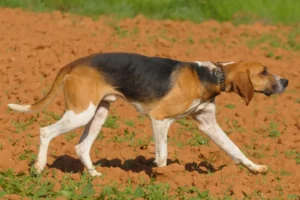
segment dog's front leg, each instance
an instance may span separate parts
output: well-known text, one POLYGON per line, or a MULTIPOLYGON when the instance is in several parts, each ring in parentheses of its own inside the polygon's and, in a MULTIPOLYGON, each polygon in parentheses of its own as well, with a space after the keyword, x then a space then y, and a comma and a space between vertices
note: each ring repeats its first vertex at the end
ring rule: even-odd
POLYGON ((242 164, 246 167, 253 172, 258 173, 262 173, 267 171, 267 166, 262 165, 258 165, 254 163, 245 156, 241 151, 229 138, 222 130, 219 126, 216 120, 215 113, 215 106, 214 102, 211 102, 207 107, 194 117, 198 123, 199 125, 199 129, 207 135, 222 149, 229 155, 230 155, 237 165, 238 164, 242 164))
POLYGON ((174 120, 169 119, 159 120, 151 119, 152 125, 153 135, 155 143, 155 162, 159 168, 160 167, 166 166, 167 162, 167 153, 168 155, 167 146, 167 138, 168 130, 173 121, 174 120))

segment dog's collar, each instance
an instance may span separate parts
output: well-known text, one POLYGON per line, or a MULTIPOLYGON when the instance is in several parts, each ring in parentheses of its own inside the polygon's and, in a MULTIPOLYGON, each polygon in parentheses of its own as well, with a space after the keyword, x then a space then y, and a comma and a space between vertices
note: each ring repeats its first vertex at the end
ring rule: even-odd
POLYGON ((225 91, 225 77, 221 67, 219 65, 215 65, 217 66, 216 72, 215 70, 215 75, 216 75, 218 79, 218 83, 220 86, 220 88, 221 92, 225 91))

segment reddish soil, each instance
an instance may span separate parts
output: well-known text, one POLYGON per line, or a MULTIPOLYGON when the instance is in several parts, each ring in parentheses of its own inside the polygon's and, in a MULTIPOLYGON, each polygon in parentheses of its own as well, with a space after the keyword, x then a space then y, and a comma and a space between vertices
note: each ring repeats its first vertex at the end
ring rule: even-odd
MULTIPOLYGON (((172 189, 182 186, 195 186, 201 190, 209 190, 211 195, 216 196, 228 195, 240 199, 246 194, 251 195, 256 191, 265 198, 286 197, 290 194, 300 195, 300 171, 295 158, 296 154, 288 154, 292 151, 300 152, 300 53, 273 47, 266 43, 257 44, 252 50, 246 43, 267 34, 277 35, 284 42, 290 28, 282 26, 265 26, 260 24, 235 26, 230 23, 220 23, 213 21, 196 24, 191 22, 157 21, 138 16, 134 19, 125 19, 118 22, 102 16, 97 22, 89 18, 55 12, 51 13, 37 13, 27 12, 17 9, 0 9, 0 85, 2 91, 0 95, 0 142, 2 146, 0 152, 0 171, 12 168, 17 172, 28 172, 30 161, 18 158, 26 150, 37 155, 39 140, 39 129, 41 125, 54 123, 56 121, 42 112, 38 115, 12 112, 6 107, 7 103, 31 103, 42 97, 47 92, 60 68, 77 58, 96 52, 125 51, 172 58, 187 61, 202 60, 225 61, 237 61, 241 59, 257 60, 269 67, 271 71, 290 80, 286 93, 273 97, 268 97, 257 93, 248 107, 236 94, 221 94, 216 101, 218 106, 217 119, 223 130, 230 132, 229 136, 246 154, 252 161, 269 166, 270 170, 264 175, 251 174, 247 169, 236 166, 230 158, 210 140, 208 145, 194 146, 187 144, 193 137, 193 133, 179 123, 173 123, 169 133, 169 162, 167 167, 157 168, 150 165, 155 155, 152 141, 142 148, 131 147, 130 142, 117 143, 111 140, 116 136, 124 137, 124 129, 135 132, 135 137, 148 142, 152 135, 149 120, 139 116, 132 106, 120 100, 113 104, 109 114, 120 117, 117 121, 118 128, 103 128, 103 139, 97 139, 93 146, 91 155, 94 162, 101 165, 97 169, 105 174, 104 178, 95 178, 94 184, 107 184, 113 181, 121 183, 131 178, 133 184, 138 183, 140 179, 149 180, 151 175, 155 175, 155 181, 169 183, 172 189), (27 123, 34 117, 35 121, 21 129, 16 124, 27 123), (273 138, 268 136, 273 130, 281 136, 273 138), (125 124, 130 119, 134 122, 133 128, 125 124), (233 108, 228 108, 227 104, 234 104, 233 108), (273 57, 267 54, 272 51, 273 57)), ((72 133, 54 139, 50 145, 47 170, 51 169, 47 176, 51 176, 53 168, 59 177, 74 172, 71 176, 76 180, 80 179, 80 174, 84 169, 77 156, 74 149, 83 129, 74 131, 77 135, 74 139, 72 133)), ((64 110, 63 97, 61 93, 46 111, 61 115, 64 110)))

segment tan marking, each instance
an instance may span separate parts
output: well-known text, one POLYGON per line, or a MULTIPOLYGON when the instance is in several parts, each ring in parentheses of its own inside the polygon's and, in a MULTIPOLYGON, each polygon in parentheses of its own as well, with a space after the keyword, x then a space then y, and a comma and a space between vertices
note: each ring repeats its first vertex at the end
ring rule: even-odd
POLYGON ((166 96, 156 103, 155 107, 148 113, 153 118, 158 120, 179 115, 187 111, 192 104, 193 100, 201 98, 201 93, 203 93, 203 88, 200 84, 199 79, 195 71, 188 67, 184 67, 178 71, 174 78, 175 83, 171 90, 166 96))
POLYGON ((112 86, 108 85, 102 75, 95 69, 88 66, 81 65, 83 66, 76 66, 72 71, 66 78, 64 84, 64 92, 66 104, 68 110, 72 110, 76 113, 80 113, 88 107, 91 102, 93 105, 97 106, 102 98, 107 95, 110 95, 114 94, 118 95, 118 92, 113 89, 112 86))

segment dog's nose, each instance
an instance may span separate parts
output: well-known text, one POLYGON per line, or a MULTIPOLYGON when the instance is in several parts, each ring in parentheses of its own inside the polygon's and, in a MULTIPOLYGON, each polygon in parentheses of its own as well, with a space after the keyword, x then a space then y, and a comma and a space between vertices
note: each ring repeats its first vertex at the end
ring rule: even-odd
POLYGON ((280 81, 283 86, 286 87, 288 86, 289 81, 286 79, 281 79, 280 81))

